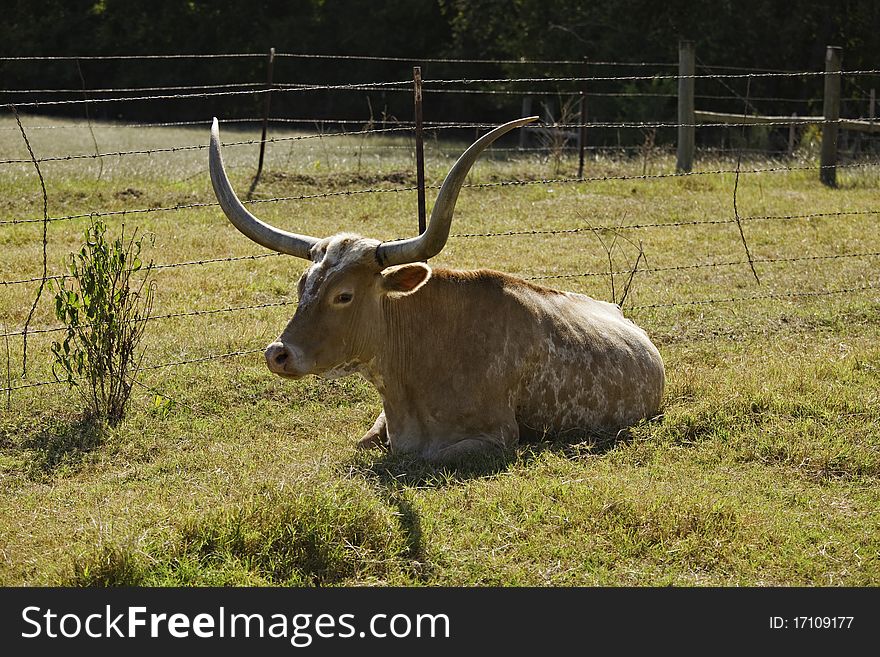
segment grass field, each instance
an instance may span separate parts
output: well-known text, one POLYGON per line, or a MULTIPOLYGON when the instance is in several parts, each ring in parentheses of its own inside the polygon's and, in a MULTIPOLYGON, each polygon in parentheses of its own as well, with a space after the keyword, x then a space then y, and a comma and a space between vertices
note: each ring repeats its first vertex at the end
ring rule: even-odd
MULTIPOLYGON (((361 379, 284 381, 269 374, 259 353, 145 370, 124 424, 99 436, 81 421, 79 399, 60 384, 23 388, 0 400, 0 585, 758 585, 863 586, 880 584, 880 215, 880 175, 875 165, 840 169, 838 190, 820 186, 816 169, 741 174, 736 207, 742 223, 761 283, 749 269, 733 212, 733 173, 620 180, 615 177, 672 173, 674 159, 659 152, 648 159, 592 158, 586 165, 591 182, 464 188, 448 245, 432 264, 463 268, 483 266, 538 279, 534 282, 611 300, 607 255, 591 227, 653 224, 620 231, 614 268, 625 271, 635 259, 639 239, 646 257, 627 297, 624 311, 651 334, 667 365, 667 388, 662 417, 635 427, 616 443, 528 443, 505 457, 449 470, 353 447, 381 409, 377 393, 361 379), (476 237, 464 235, 577 229, 581 232, 476 237)), ((205 149, 42 163, 50 217, 212 202, 205 149)), ((394 190, 414 184, 411 143, 402 137, 285 140, 269 144, 266 168, 256 199, 373 189, 394 190)), ((273 256, 158 269, 155 315, 295 301, 295 282, 305 262, 273 256)), ((263 347, 280 333, 294 307, 270 307, 155 320, 147 328, 145 365, 159 365, 263 347)), ((415 223, 415 192, 387 192, 254 204, 253 212, 279 227, 322 236, 345 230, 387 239, 412 235, 415 223)), ((105 216, 114 233, 122 225, 156 236, 146 255, 161 264, 266 253, 234 230, 216 206, 105 216)), ((471 184, 571 177, 577 162, 498 151, 477 163, 471 184)), ((0 278, 6 282, 40 276, 42 223, 0 224, 0 278)), ((207 144, 208 129, 95 127, 100 152, 207 144)), ((42 218, 42 195, 32 164, 0 164, 0 220, 42 218)), ((11 336, 2 344, 4 388, 52 380, 49 345, 57 332, 29 335, 27 379, 21 379, 22 336, 11 336)), ((24 122, 38 158, 95 152, 87 129, 34 129, 54 121, 32 116, 24 122)), ((48 223, 48 274, 63 273, 64 258, 79 247, 88 217, 48 223)), ((0 285, 0 328, 11 332, 23 326, 39 284, 0 285)), ((256 146, 243 144, 224 151, 233 181, 243 197, 256 165, 256 146)), ((464 144, 428 143, 427 183, 437 185, 464 144)), ((0 120, 0 159, 28 158, 14 120, 0 120)), ((35 311, 31 329, 57 326, 48 290, 35 311)), ((742 170, 815 165, 807 158, 787 162, 747 160, 742 170)), ((735 160, 698 161, 698 171, 732 170, 735 160)), ((224 141, 253 140, 257 133, 226 130, 224 141)))

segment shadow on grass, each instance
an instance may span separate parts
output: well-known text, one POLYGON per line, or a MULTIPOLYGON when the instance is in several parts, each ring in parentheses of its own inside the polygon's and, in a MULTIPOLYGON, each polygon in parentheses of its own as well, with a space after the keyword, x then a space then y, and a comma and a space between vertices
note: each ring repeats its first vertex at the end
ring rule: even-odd
POLYGON ((390 491, 386 488, 383 489, 386 504, 396 509, 399 526, 404 538, 406 551, 404 555, 407 570, 414 579, 423 583, 429 581, 433 570, 427 556, 427 552, 424 542, 420 516, 416 507, 406 496, 404 491, 390 491))
POLYGON ((370 482, 385 505, 394 510, 405 545, 404 559, 408 573, 415 580, 424 583, 430 581, 434 570, 425 542, 418 505, 412 498, 413 489, 433 489, 461 485, 471 480, 497 477, 515 468, 527 467, 549 452, 574 460, 602 455, 614 446, 633 440, 634 436, 628 429, 615 433, 582 433, 525 441, 515 448, 474 455, 451 464, 436 465, 416 457, 389 453, 359 452, 348 462, 340 465, 341 470, 370 482))
POLYGON ((62 466, 77 466, 87 454, 101 445, 105 434, 103 424, 91 415, 71 418, 53 418, 40 426, 35 427, 19 444, 19 448, 30 453, 30 472, 31 476, 49 475, 62 466))
MULTIPOLYGON (((399 455, 388 452, 375 456, 375 452, 357 456, 345 466, 373 480, 386 490, 392 492, 402 487, 435 488, 458 485, 470 480, 492 477, 503 473, 515 466, 527 466, 548 451, 572 460, 602 455, 614 447, 631 442, 634 438, 633 429, 624 429, 618 432, 571 432, 564 435, 538 437, 522 441, 514 448, 499 450, 469 457, 453 463, 438 465, 413 456, 399 455)), ((662 421, 662 415, 638 426, 654 425, 662 421)))

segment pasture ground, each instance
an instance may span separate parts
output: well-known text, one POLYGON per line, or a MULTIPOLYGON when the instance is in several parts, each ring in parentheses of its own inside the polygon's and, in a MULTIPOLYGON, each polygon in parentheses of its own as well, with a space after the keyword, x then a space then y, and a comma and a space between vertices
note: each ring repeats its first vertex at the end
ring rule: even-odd
MULTIPOLYGON (((0 585, 667 585, 877 585, 880 581, 880 303, 876 255, 880 251, 878 169, 870 166, 840 169, 838 190, 820 186, 816 170, 744 173, 738 178, 737 209, 743 224, 761 284, 750 273, 736 223, 670 224, 733 219, 734 174, 464 188, 449 243, 434 266, 487 267, 540 279, 536 282, 609 300, 608 258, 594 232, 476 237, 459 235, 638 224, 658 225, 621 231, 614 257, 617 270, 630 267, 641 239, 649 271, 636 274, 624 311, 651 334, 665 359, 668 383, 662 417, 635 427, 614 443, 593 439, 523 445, 509 455, 455 469, 434 468, 410 459, 353 449, 381 408, 377 393, 360 379, 284 381, 269 374, 259 353, 147 370, 134 394, 127 420, 117 429, 99 435, 80 418, 78 397, 59 384, 25 388, 0 401, 0 585), (760 299, 722 303, 682 303, 754 296, 760 299), (766 297, 851 289, 828 295, 766 297), (669 269, 729 261, 741 264, 669 269)), ((212 202, 205 149, 43 163, 50 216, 212 202)), ((350 137, 272 142, 256 199, 373 188, 390 190, 414 184, 411 142, 404 138, 350 137)), ((274 257, 158 269, 154 315, 293 301, 304 261, 274 257)), ((155 320, 147 327, 147 366, 260 348, 280 334, 293 306, 275 307, 155 320)), ((346 230, 387 239, 413 234, 415 192, 387 192, 255 204, 254 213, 283 228, 320 235, 346 230)), ((159 264, 265 253, 238 233, 215 207, 106 216, 112 232, 122 225, 156 236, 146 255, 159 264)), ((472 184, 572 176, 577 162, 498 151, 476 164, 472 184)), ((7 281, 40 276, 42 224, 0 224, 0 278, 7 281)), ((95 127, 101 152, 206 144, 208 129, 95 127)), ((42 218, 42 199, 32 164, 0 164, 0 219, 42 218)), ((22 337, 5 340, 12 386, 52 379, 49 345, 56 333, 30 335, 28 377, 21 380, 22 337)), ((648 158, 593 157, 585 174, 594 178, 671 173, 675 159, 660 152, 648 158)), ((88 129, 29 129, 37 157, 95 152, 88 129)), ((48 271, 61 274, 67 254, 78 248, 88 217, 48 223, 48 271)), ((9 332, 23 325, 38 285, 0 285, 0 327, 9 332)), ((234 183, 244 196, 256 162, 256 145, 224 150, 234 183)), ((437 185, 464 144, 428 143, 427 183, 437 185)), ((0 152, 4 159, 28 157, 14 121, 0 120, 0 152)), ((49 292, 45 290, 30 327, 55 327, 49 292)), ((743 170, 816 164, 810 153, 790 162, 746 160, 743 170)), ((698 171, 733 170, 734 160, 703 160, 698 171)), ((256 138, 256 133, 224 129, 226 142, 256 138)), ((25 126, 53 125, 52 119, 29 117, 25 126)))

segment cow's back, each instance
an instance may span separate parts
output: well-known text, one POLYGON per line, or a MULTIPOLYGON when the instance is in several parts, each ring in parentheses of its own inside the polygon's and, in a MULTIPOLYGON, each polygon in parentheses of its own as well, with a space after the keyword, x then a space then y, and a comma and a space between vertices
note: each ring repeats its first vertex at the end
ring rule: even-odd
POLYGON ((652 416, 658 411, 664 386, 664 367, 659 353, 644 331, 624 316, 618 306, 579 294, 558 292, 527 285, 510 289, 510 293, 533 312, 536 319, 529 354, 522 364, 516 411, 522 432, 533 434, 603 431, 613 431, 652 416))

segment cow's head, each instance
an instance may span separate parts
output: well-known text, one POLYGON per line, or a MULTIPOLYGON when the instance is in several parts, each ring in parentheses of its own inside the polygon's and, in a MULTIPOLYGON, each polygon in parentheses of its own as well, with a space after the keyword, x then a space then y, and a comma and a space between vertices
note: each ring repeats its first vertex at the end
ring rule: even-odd
POLYGON ((382 321, 381 307, 384 300, 410 294, 418 290, 430 277, 432 269, 425 263, 411 263, 384 268, 376 259, 377 240, 343 233, 318 241, 311 250, 312 265, 304 272, 298 283, 298 305, 294 316, 278 339, 267 347, 265 354, 268 368, 278 375, 296 378, 309 374, 318 374, 328 378, 347 375, 373 358, 379 338, 377 332, 382 321))
POLYGON ((312 263, 300 279, 298 286, 299 303, 294 316, 278 339, 267 347, 265 354, 268 368, 278 375, 297 378, 313 373, 331 377, 350 373, 372 358, 384 300, 414 293, 430 279, 431 268, 422 262, 438 254, 447 241, 456 200, 469 170, 482 151, 504 133, 538 119, 529 116, 499 126, 479 139, 466 150, 449 172, 438 194, 426 231, 418 237, 386 242, 344 233, 321 239, 280 230, 259 220, 247 210, 237 197, 227 177, 221 156, 218 121, 214 119, 211 131, 209 166, 213 187, 221 208, 233 224, 250 239, 274 251, 306 259, 312 263))

